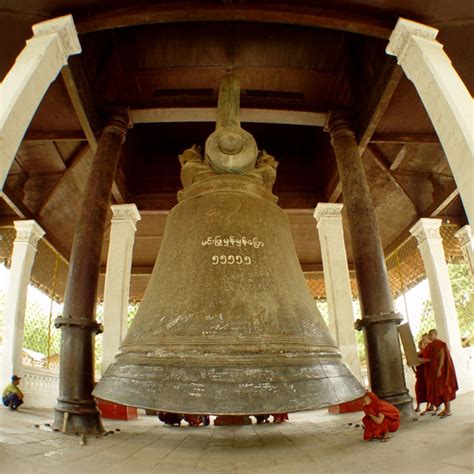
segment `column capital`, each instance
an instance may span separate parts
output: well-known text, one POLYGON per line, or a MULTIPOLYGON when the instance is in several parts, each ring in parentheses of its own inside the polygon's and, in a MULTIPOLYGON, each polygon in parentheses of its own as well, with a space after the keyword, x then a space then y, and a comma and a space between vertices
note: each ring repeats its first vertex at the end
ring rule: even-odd
POLYGON ((130 221, 134 226, 137 221, 141 220, 141 216, 135 203, 129 203, 127 204, 123 204, 111 205, 111 209, 113 214, 112 222, 130 221))
POLYGON ((336 219, 341 220, 342 216, 341 212, 344 205, 340 203, 323 203, 319 202, 316 207, 313 215, 318 223, 325 219, 336 219))
POLYGON ((104 127, 102 133, 107 132, 114 131, 119 133, 122 137, 122 143, 124 143, 127 129, 132 127, 132 121, 129 107, 114 107, 109 110, 108 116, 104 127))
POLYGON ((34 220, 22 220, 20 221, 14 221, 14 226, 16 231, 16 235, 15 242, 24 242, 29 243, 36 248, 37 242, 44 236, 45 232, 34 220))
POLYGON ((415 225, 410 228, 410 233, 417 239, 418 245, 428 239, 441 239, 441 236, 439 230, 442 223, 442 219, 434 218, 421 218, 415 225))
POLYGON ((352 120, 352 115, 349 111, 335 110, 330 110, 328 114, 327 120, 325 125, 324 130, 329 133, 332 140, 336 137, 345 135, 355 137, 352 120))
POLYGON ((41 22, 33 25, 32 29, 34 34, 33 39, 43 37, 48 35, 55 34, 58 36, 60 46, 64 56, 64 64, 66 64, 69 55, 78 54, 82 51, 73 19, 72 15, 66 15, 64 16, 41 22))
POLYGON ((438 29, 413 21, 400 17, 390 37, 389 43, 386 48, 386 53, 395 56, 399 58, 403 56, 410 42, 414 37, 437 42, 436 37, 439 31, 438 29))
POLYGON ((460 246, 462 247, 470 242, 474 240, 470 225, 465 225, 455 233, 455 237, 460 241, 460 246))

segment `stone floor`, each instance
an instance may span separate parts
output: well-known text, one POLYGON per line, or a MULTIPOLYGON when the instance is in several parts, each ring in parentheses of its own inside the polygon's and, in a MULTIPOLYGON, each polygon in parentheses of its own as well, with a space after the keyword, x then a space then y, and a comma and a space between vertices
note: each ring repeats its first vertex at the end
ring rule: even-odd
POLYGON ((291 414, 288 423, 234 427, 166 427, 154 417, 141 416, 138 420, 126 422, 105 420, 108 430, 121 429, 103 438, 87 438, 85 446, 81 446, 79 437, 67 436, 50 431, 44 424, 50 422, 52 413, 33 409, 16 412, 0 408, 0 473, 107 473, 221 473, 360 473, 364 472, 443 473, 474 472, 474 416, 473 412, 474 392, 459 397, 453 404, 454 416, 444 419, 428 416, 406 425, 387 443, 362 441, 362 429, 354 425, 360 421, 360 414, 332 415, 319 411, 291 414))

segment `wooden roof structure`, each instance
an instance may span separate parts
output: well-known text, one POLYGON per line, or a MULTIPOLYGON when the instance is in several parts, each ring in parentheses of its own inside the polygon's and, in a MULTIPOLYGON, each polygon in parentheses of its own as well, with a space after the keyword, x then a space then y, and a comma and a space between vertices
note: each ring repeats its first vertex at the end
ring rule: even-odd
MULTIPOLYGON (((162 1, 84 0, 0 0, 0 79, 6 74, 31 34, 31 24, 72 12, 83 50, 82 54, 71 58, 42 101, 18 151, 0 199, 0 226, 11 226, 14 219, 34 219, 45 229, 47 242, 60 254, 64 263, 68 260, 87 176, 93 155, 91 148, 98 136, 107 108, 116 105, 130 106, 134 125, 127 136, 113 190, 114 203, 136 202, 143 219, 138 223, 132 265, 132 298, 140 299, 157 257, 168 211, 177 203, 176 194, 180 187, 178 154, 195 143, 202 145, 212 131, 219 84, 223 74, 231 71, 241 79, 242 126, 254 135, 258 145, 280 161, 274 191, 288 216, 296 249, 303 271, 321 280, 321 254, 313 211, 317 202, 344 202, 329 135, 323 131, 325 116, 331 107, 353 110, 358 139, 387 257, 411 238, 408 229, 421 217, 440 217, 458 226, 468 223, 448 163, 418 94, 392 57, 385 54, 386 43, 399 15, 440 29, 438 37, 468 89, 474 92, 474 33, 471 2, 391 0, 279 1, 238 0, 166 2, 162 1)), ((349 268, 353 269, 349 233, 344 225, 349 268)), ((102 266, 105 271, 109 235, 107 231, 102 256, 102 266)))

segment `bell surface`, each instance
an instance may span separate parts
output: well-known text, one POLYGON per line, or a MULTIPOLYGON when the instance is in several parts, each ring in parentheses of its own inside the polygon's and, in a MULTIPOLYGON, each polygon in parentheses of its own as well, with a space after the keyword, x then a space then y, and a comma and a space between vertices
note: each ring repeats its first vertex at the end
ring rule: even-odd
POLYGON ((108 368, 94 391, 95 396, 125 405, 171 412, 203 414, 257 414, 290 412, 326 407, 361 397, 366 392, 344 364, 305 282, 293 243, 287 216, 275 202, 275 196, 253 176, 200 172, 201 179, 190 179, 179 197, 180 201, 169 213, 158 257, 141 305, 115 360, 108 368))

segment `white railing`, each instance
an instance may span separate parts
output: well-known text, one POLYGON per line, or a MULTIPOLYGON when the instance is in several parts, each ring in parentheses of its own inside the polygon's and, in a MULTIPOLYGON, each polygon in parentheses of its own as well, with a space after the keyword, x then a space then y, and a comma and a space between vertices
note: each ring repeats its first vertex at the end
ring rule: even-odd
POLYGON ((59 372, 43 368, 22 366, 22 379, 20 387, 25 396, 25 407, 46 408, 53 408, 56 404, 59 391, 59 372))

